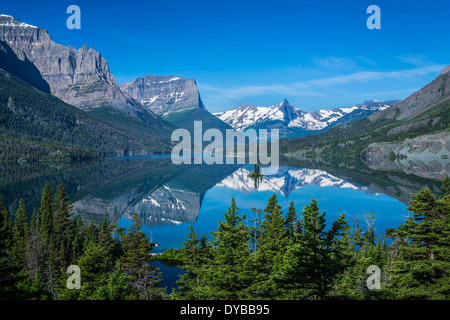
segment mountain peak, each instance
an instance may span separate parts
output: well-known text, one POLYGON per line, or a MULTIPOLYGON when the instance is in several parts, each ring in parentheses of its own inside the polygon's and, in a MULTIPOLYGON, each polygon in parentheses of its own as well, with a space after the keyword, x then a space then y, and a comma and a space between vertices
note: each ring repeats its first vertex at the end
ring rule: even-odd
POLYGON ((188 110, 202 109, 206 109, 202 102, 194 79, 190 78, 182 78, 174 75, 166 76, 148 74, 143 77, 139 77, 131 81, 120 86, 123 92, 124 92, 134 99, 138 101, 145 107, 163 117, 169 115, 170 113, 188 110))
POLYGON ((256 108, 256 106, 247 104, 245 103, 242 104, 236 109, 240 110, 244 110, 250 108, 256 108))
POLYGON ((450 73, 450 65, 448 65, 448 66, 444 68, 440 74, 441 75, 445 74, 450 73))
POLYGON ((280 130, 280 136, 296 135, 303 136, 324 130, 328 130, 334 126, 347 123, 369 115, 390 106, 391 102, 385 102, 372 100, 349 108, 338 108, 331 110, 319 110, 312 112, 307 112, 296 108, 289 103, 285 98, 281 103, 267 107, 256 107, 243 104, 236 109, 216 114, 220 119, 227 123, 235 129, 259 128, 268 129, 276 128, 280 130))
POLYGON ((24 23, 19 22, 18 20, 11 16, 10 15, 0 14, 0 27, 14 27, 27 28, 31 28, 38 29, 38 27, 34 26, 24 23))
POLYGON ((288 98, 284 98, 283 100, 279 105, 279 107, 286 106, 291 106, 291 105, 287 99, 288 98))

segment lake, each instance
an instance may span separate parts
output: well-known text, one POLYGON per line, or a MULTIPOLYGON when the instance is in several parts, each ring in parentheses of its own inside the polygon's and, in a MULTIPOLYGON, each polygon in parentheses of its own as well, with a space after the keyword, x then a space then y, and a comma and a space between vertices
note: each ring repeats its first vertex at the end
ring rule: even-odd
MULTIPOLYGON (((395 170, 386 171, 370 169, 362 163, 333 163, 306 161, 295 158, 282 157, 277 175, 265 176, 256 181, 247 176, 253 170, 253 165, 174 165, 168 157, 138 157, 132 158, 106 159, 88 162, 51 164, 45 163, 0 164, 0 192, 5 207, 12 213, 17 209, 20 199, 24 200, 29 218, 39 207, 44 184, 48 181, 54 193, 59 184, 63 183, 73 204, 73 217, 82 219, 85 224, 92 222, 99 224, 105 216, 110 223, 127 228, 131 225, 131 218, 136 211, 143 224, 143 230, 157 246, 152 252, 160 253, 169 248, 181 248, 190 226, 194 227, 199 236, 203 233, 210 237, 230 205, 230 201, 233 196, 241 214, 246 214, 248 223, 252 225, 252 208, 264 209, 270 196, 276 194, 284 213, 293 201, 298 214, 313 197, 317 200, 321 212, 326 212, 326 219, 331 224, 340 214, 345 214, 352 229, 357 219, 360 227, 366 228, 366 218, 371 212, 375 213, 375 231, 382 234, 386 228, 396 228, 409 214, 407 207, 411 195, 427 185, 437 195, 441 186, 441 181, 395 170)), ((178 267, 156 262, 163 273, 163 287, 167 286, 170 293, 181 271, 178 267)))
POLYGON ((375 213, 375 232, 383 233, 386 228, 397 227, 408 215, 407 204, 410 199, 410 193, 417 192, 426 185, 434 192, 439 192, 440 181, 398 171, 383 171, 370 169, 361 164, 332 164, 303 161, 293 158, 282 158, 278 174, 270 176, 265 176, 257 183, 247 176, 254 167, 250 165, 174 165, 168 157, 138 157, 133 158, 109 159, 71 164, 48 164, 42 163, 20 164, 1 164, 0 169, 1 174, 0 191, 5 206, 11 213, 17 209, 19 200, 23 199, 29 215, 39 207, 42 190, 48 180, 54 193, 58 184, 63 183, 73 203, 73 216, 84 221, 98 223, 105 217, 111 223, 127 228, 131 223, 131 218, 136 211, 139 215, 145 232, 158 246, 154 248, 154 253, 160 253, 169 248, 180 248, 190 226, 193 225, 198 235, 205 233, 209 238, 210 232, 216 230, 218 220, 223 220, 223 214, 229 207, 231 197, 235 198, 240 214, 246 214, 250 225, 252 217, 252 208, 264 209, 270 196, 275 193, 284 213, 292 200, 298 213, 314 198, 318 201, 320 212, 326 212, 327 221, 334 221, 340 214, 345 214, 351 226, 358 219, 361 227, 365 227, 365 219, 369 213, 375 213))

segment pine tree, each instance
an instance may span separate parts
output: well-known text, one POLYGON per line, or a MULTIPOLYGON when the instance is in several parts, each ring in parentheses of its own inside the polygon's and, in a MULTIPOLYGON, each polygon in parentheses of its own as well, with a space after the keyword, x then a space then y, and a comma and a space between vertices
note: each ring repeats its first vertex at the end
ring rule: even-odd
POLYGON ((44 279, 40 270, 41 269, 37 269, 37 270, 30 287, 30 300, 50 300, 51 298, 51 293, 47 291, 44 281, 44 279))
POLYGON ((295 242, 295 234, 297 219, 297 215, 296 210, 294 204, 294 202, 290 202, 286 216, 285 221, 285 229, 287 234, 290 239, 291 242, 295 242))
POLYGON ((50 228, 51 232, 49 240, 49 249, 50 255, 49 260, 53 269, 63 271, 69 264, 72 259, 72 246, 74 234, 73 231, 74 227, 73 222, 71 219, 71 212, 72 206, 63 184, 60 184, 58 187, 54 197, 52 223, 50 228))
POLYGON ((82 231, 83 237, 83 252, 87 250, 87 248, 92 244, 90 243, 94 244, 97 243, 98 235, 98 230, 96 226, 94 224, 92 220, 85 228, 84 226, 82 231))
POLYGON ((105 260, 107 260, 111 267, 111 269, 114 265, 114 254, 115 246, 114 239, 112 235, 112 226, 109 225, 107 221, 105 215, 103 219, 103 220, 99 227, 98 241, 101 246, 105 249, 105 260))
POLYGON ((258 255, 266 266, 268 268, 266 272, 270 273, 274 270, 278 269, 283 255, 287 247, 289 234, 286 228, 286 222, 282 215, 281 207, 278 203, 276 195, 274 193, 269 199, 266 207, 264 210, 264 218, 261 224, 261 234, 259 240, 259 246, 258 255))
POLYGON ((219 221, 219 225, 216 231, 212 233, 212 251, 213 255, 211 268, 205 270, 200 277, 206 280, 206 285, 211 289, 208 293, 212 298, 221 299, 237 299, 246 297, 248 293, 247 290, 254 280, 254 276, 249 259, 250 253, 249 246, 250 234, 249 229, 245 224, 246 216, 239 217, 237 208, 234 197, 232 198, 230 207, 224 215, 224 221, 219 221))
POLYGON ((202 260, 199 260, 200 256, 200 250, 199 245, 200 241, 192 225, 190 225, 189 231, 186 237, 181 250, 183 259, 183 264, 182 269, 186 271, 185 273, 181 275, 179 280, 177 282, 179 292, 174 295, 178 298, 187 299, 193 299, 197 298, 196 286, 200 281, 200 276, 202 264, 202 260))
POLYGON ((152 246, 147 237, 141 229, 142 225, 140 221, 137 213, 134 213, 132 221, 133 223, 124 238, 123 244, 124 252, 121 261, 128 279, 133 286, 137 288, 145 299, 156 299, 161 297, 161 290, 157 290, 156 288, 161 279, 158 267, 150 266, 149 263, 151 259, 150 251, 152 250, 152 246))
POLYGON ((13 250, 13 263, 18 267, 25 270, 25 248, 28 234, 27 215, 25 206, 22 200, 20 200, 18 208, 14 216, 14 230, 13 237, 14 241, 13 250))
POLYGON ((72 293, 73 294, 77 295, 76 299, 85 300, 95 300, 100 298, 98 289, 106 285, 108 280, 108 265, 104 258, 105 251, 103 247, 96 243, 90 242, 83 256, 75 263, 79 266, 81 273, 81 289, 77 290, 62 290, 62 299, 73 299, 72 293))
POLYGON ((83 226, 82 221, 83 220, 79 219, 75 222, 74 233, 74 237, 72 243, 72 262, 77 260, 82 256, 84 244, 83 237, 83 226))
POLYGON ((207 237, 205 233, 203 233, 199 241, 199 250, 198 255, 199 265, 203 265, 207 263, 211 258, 211 246, 208 241, 207 237))
POLYGON ((15 287, 16 282, 21 279, 18 275, 20 270, 20 267, 13 263, 13 258, 12 258, 14 242, 14 227, 13 222, 7 210, 3 206, 2 198, 0 195, 0 299, 16 297, 18 293, 15 287))
POLYGON ((333 224, 329 231, 324 230, 326 229, 325 213, 320 213, 317 202, 313 197, 310 204, 305 206, 299 224, 302 232, 298 234, 298 241, 289 247, 284 257, 283 263, 277 276, 277 280, 281 286, 291 298, 296 299, 300 298, 313 299, 324 299, 330 296, 330 291, 337 277, 348 266, 350 255, 349 235, 347 223, 344 216, 339 217, 333 224))
POLYGON ((124 300, 137 299, 138 297, 137 293, 132 288, 127 281, 126 275, 119 261, 117 261, 114 270, 110 275, 108 281, 106 285, 107 299, 112 300, 124 300))
POLYGON ((396 240, 398 247, 398 255, 393 263, 392 276, 392 288, 397 297, 403 299, 449 299, 450 293, 450 196, 446 195, 437 200, 426 186, 417 194, 413 194, 408 209, 413 213, 413 217, 406 220, 395 232, 396 240))
POLYGON ((46 250, 46 246, 41 236, 39 228, 37 214, 35 210, 33 210, 31 221, 28 231, 28 238, 26 242, 26 267, 30 276, 35 276, 38 269, 42 276, 41 270, 46 269, 46 260, 48 255, 46 250))
POLYGON ((53 208, 53 199, 50 186, 48 182, 45 185, 43 193, 41 198, 41 202, 39 210, 39 217, 40 232, 44 241, 48 244, 50 240, 50 236, 52 232, 53 208))

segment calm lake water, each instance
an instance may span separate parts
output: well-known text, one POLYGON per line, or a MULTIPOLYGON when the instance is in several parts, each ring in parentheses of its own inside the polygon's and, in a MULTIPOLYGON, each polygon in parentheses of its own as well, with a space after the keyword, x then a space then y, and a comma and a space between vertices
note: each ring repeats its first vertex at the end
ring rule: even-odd
MULTIPOLYGON (((411 195, 427 185, 434 193, 439 193, 441 182, 398 171, 378 171, 369 169, 360 163, 348 164, 320 164, 302 161, 294 158, 282 158, 280 169, 276 175, 262 177, 257 183, 247 176, 254 167, 250 165, 175 165, 166 157, 138 157, 123 159, 104 159, 98 161, 56 165, 43 163, 21 164, 0 164, 0 191, 5 207, 12 213, 17 209, 20 199, 24 200, 29 218, 39 206, 44 185, 48 181, 54 193, 60 182, 64 184, 73 204, 73 218, 80 218, 87 224, 92 221, 98 225, 105 216, 109 222, 128 229, 135 211, 139 214, 145 232, 158 246, 154 248, 154 253, 160 253, 169 248, 180 248, 192 224, 198 235, 205 233, 209 238, 230 205, 231 197, 235 198, 240 214, 246 214, 249 222, 252 218, 252 208, 264 209, 270 196, 275 193, 284 213, 293 201, 298 213, 314 198, 318 201, 320 212, 326 212, 326 219, 331 224, 340 214, 345 214, 351 226, 357 218, 361 227, 366 228, 365 219, 369 213, 375 212, 375 231, 382 234, 386 228, 397 227, 408 215, 407 205, 411 195)), ((163 273, 163 286, 173 287, 181 270, 175 266, 169 266, 157 262, 163 273)))
POLYGON ((371 170, 363 166, 359 168, 353 164, 320 165, 287 158, 281 161, 282 165, 276 175, 265 176, 257 183, 247 176, 254 166, 248 165, 175 165, 166 157, 139 157, 123 159, 107 159, 93 162, 52 165, 44 164, 0 165, 0 194, 10 213, 15 211, 21 198, 25 201, 29 217, 39 205, 43 187, 48 180, 54 193, 59 183, 63 182, 73 203, 74 218, 82 218, 85 223, 98 223, 106 216, 109 222, 125 228, 130 227, 132 217, 135 212, 139 214, 145 233, 158 245, 153 251, 158 254, 169 248, 180 248, 190 226, 193 225, 199 237, 203 232, 210 238, 210 232, 216 230, 218 222, 229 207, 231 197, 235 198, 240 214, 246 214, 249 222, 252 218, 251 208, 264 209, 270 196, 275 193, 285 213, 291 200, 299 213, 314 197, 318 202, 321 212, 326 212, 326 218, 331 224, 340 214, 345 214, 351 225, 358 218, 361 227, 365 227, 365 216, 374 211, 376 232, 383 233, 386 228, 397 227, 408 214, 407 206, 412 192, 417 192, 426 185, 433 191, 439 191, 440 181, 420 177, 400 172, 371 170))
MULTIPOLYGON (((327 221, 333 222, 340 214, 345 214, 351 224, 357 216, 360 220, 360 225, 364 227, 364 218, 371 212, 376 213, 375 227, 377 232, 384 232, 384 228, 398 227, 408 214, 407 205, 397 199, 364 186, 341 179, 322 170, 316 169, 281 167, 278 175, 272 176, 265 176, 256 188, 253 179, 246 177, 251 171, 251 166, 245 166, 238 169, 209 188, 203 195, 186 192, 167 183, 142 199, 140 207, 145 213, 150 212, 145 217, 148 222, 143 229, 159 246, 154 249, 155 254, 170 248, 180 248, 191 224, 199 236, 203 233, 210 237, 210 231, 215 231, 219 220, 223 220, 223 215, 230 205, 230 199, 234 197, 240 213, 246 215, 250 225, 252 217, 252 208, 264 209, 271 195, 276 193, 280 206, 286 211, 291 201, 295 204, 298 214, 313 197, 318 201, 321 212, 326 212, 327 221)), ((129 215, 124 215, 119 222, 119 226, 127 228, 132 224, 129 215)))

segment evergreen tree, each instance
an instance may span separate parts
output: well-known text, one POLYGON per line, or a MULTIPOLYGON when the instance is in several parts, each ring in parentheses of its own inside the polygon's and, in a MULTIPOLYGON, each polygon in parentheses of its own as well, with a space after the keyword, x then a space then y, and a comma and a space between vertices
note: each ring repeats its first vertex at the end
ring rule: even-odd
POLYGON ((50 300, 51 298, 51 293, 47 291, 45 284, 44 279, 40 270, 41 269, 37 269, 37 270, 30 287, 30 300, 50 300))
POLYGON ((114 261, 115 247, 114 239, 112 235, 112 231, 113 227, 109 225, 106 219, 106 216, 104 216, 103 220, 99 227, 98 241, 101 246, 105 249, 105 255, 104 257, 111 267, 111 269, 114 265, 114 261))
POLYGON ((74 231, 74 235, 72 245, 72 261, 70 262, 78 260, 81 256, 83 252, 84 243, 83 238, 83 226, 82 221, 83 220, 79 219, 75 222, 74 231))
POLYGON ((98 230, 96 226, 94 224, 92 220, 85 228, 84 226, 82 231, 83 237, 83 252, 87 250, 87 248, 92 244, 90 243, 94 244, 97 243, 98 235, 98 230))
POLYGON ((183 258, 183 264, 182 269, 186 271, 185 273, 181 275, 179 280, 177 282, 179 292, 174 295, 178 298, 187 299, 195 299, 199 293, 197 291, 197 285, 200 281, 200 276, 201 270, 199 269, 203 266, 200 258, 200 249, 199 245, 200 241, 192 225, 190 225, 189 231, 183 243, 183 247, 181 251, 183 258))
POLYGON ((31 222, 28 231, 28 238, 26 242, 26 267, 30 276, 35 277, 38 270, 42 274, 41 270, 46 269, 46 260, 47 256, 46 247, 40 233, 39 227, 37 219, 37 214, 35 210, 33 211, 31 222))
POLYGON ((261 223, 263 219, 263 210, 254 208, 252 208, 252 213, 253 219, 250 221, 254 224, 250 228, 251 237, 250 246, 252 252, 256 252, 258 250, 259 246, 258 242, 260 238, 261 234, 261 223))
POLYGON ((264 218, 261 224, 261 234, 259 240, 259 249, 257 252, 258 259, 265 265, 267 274, 269 274, 278 269, 281 262, 281 259, 286 249, 288 242, 288 230, 286 230, 286 222, 282 215, 281 207, 278 203, 276 195, 274 193, 269 199, 266 207, 264 210, 264 218))
POLYGON ((14 224, 8 212, 3 206, 2 198, 0 195, 0 299, 10 298, 16 296, 18 293, 15 286, 16 282, 21 279, 18 275, 19 275, 20 268, 17 264, 13 263, 14 230, 14 224))
POLYGON ((414 216, 406 220, 395 232, 398 245, 398 255, 393 263, 392 278, 392 287, 396 296, 401 299, 449 299, 450 293, 450 196, 446 195, 437 200, 426 186, 418 194, 414 194, 408 208, 414 216))
POLYGON ((73 220, 71 220, 71 212, 72 206, 63 184, 60 184, 55 193, 53 206, 54 212, 52 218, 51 233, 49 243, 49 249, 50 255, 49 260, 53 269, 64 272, 72 259, 72 248, 74 233, 74 227, 73 220))
POLYGON ((83 256, 77 261, 77 265, 80 267, 81 275, 81 289, 77 290, 63 289, 61 299, 97 300, 103 298, 101 293, 98 289, 107 285, 108 279, 108 265, 104 258, 105 251, 103 247, 96 243, 90 242, 83 256))
POLYGON ((209 242, 205 233, 204 232, 200 238, 199 245, 199 250, 198 255, 199 265, 203 265, 207 263, 211 258, 211 246, 209 242))
POLYGON ((149 263, 152 259, 150 253, 152 246, 147 237, 141 229, 142 225, 140 221, 137 213, 134 213, 132 221, 133 223, 124 238, 123 246, 124 252, 121 261, 128 279, 133 286, 139 290, 141 294, 146 300, 151 299, 157 299, 161 298, 162 294, 161 290, 157 290, 157 285, 161 280, 158 267, 150 266, 149 263))
POLYGON ((294 299, 302 298, 309 299, 324 299, 330 296, 330 291, 334 284, 335 280, 348 264, 350 255, 349 251, 349 236, 347 222, 342 215, 332 226, 329 231, 325 231, 326 226, 325 213, 320 213, 317 202, 313 197, 310 204, 305 206, 299 223, 301 227, 301 232, 298 236, 298 241, 294 244, 290 246, 285 255, 283 263, 277 276, 277 280, 282 288, 286 291, 286 295, 294 299), (344 252, 338 252, 344 249, 344 252))
POLYGON ((41 202, 39 210, 39 218, 40 232, 42 237, 44 241, 48 244, 50 240, 50 236, 52 232, 53 218, 53 199, 50 186, 48 182, 45 185, 43 193, 41 198, 41 202))
POLYGON ((296 210, 294 204, 294 202, 290 202, 286 216, 285 223, 285 229, 287 234, 290 239, 291 242, 295 242, 295 234, 297 219, 297 215, 296 210))
POLYGON ((106 285, 107 299, 112 300, 126 300, 137 299, 138 295, 129 284, 127 281, 126 275, 119 261, 117 261, 114 270, 110 275, 108 281, 106 285))
POLYGON ((13 250, 13 263, 18 267, 25 270, 25 247, 27 239, 28 233, 27 217, 26 208, 22 200, 20 200, 18 208, 14 216, 14 229, 13 237, 14 241, 13 250))
POLYGON ((239 217, 237 208, 234 197, 232 198, 230 207, 224 215, 225 221, 219 221, 219 225, 216 231, 212 233, 212 251, 213 255, 210 269, 206 269, 200 277, 206 280, 206 284, 210 290, 207 294, 212 298, 219 299, 234 299, 245 298, 249 294, 247 290, 253 281, 255 276, 251 267, 249 258, 250 254, 249 246, 250 234, 249 229, 245 224, 246 216, 239 217))

